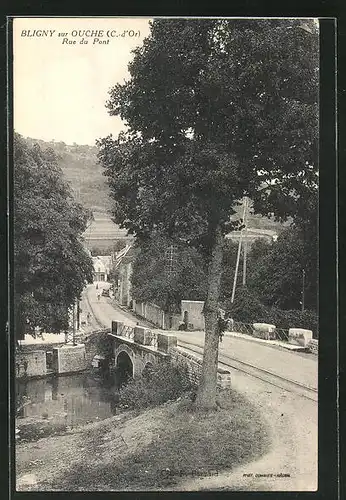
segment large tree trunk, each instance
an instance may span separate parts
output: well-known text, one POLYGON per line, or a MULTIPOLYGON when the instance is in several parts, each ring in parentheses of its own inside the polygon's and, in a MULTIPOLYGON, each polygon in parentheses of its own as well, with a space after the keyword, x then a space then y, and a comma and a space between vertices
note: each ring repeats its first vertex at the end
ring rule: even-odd
POLYGON ((218 226, 215 233, 215 237, 210 261, 208 271, 208 290, 207 297, 204 308, 205 324, 205 338, 203 360, 202 371, 196 398, 196 405, 202 408, 211 409, 216 407, 217 370, 218 368, 218 358, 219 338, 217 326, 217 322, 218 304, 220 292, 220 284, 222 271, 223 239, 221 228, 218 226))

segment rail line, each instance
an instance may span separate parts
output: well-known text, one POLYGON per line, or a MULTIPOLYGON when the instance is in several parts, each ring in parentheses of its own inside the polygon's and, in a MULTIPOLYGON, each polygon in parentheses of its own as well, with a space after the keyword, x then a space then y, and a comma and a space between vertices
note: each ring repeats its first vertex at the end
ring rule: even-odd
MULTIPOLYGON (((219 364, 225 367, 232 368, 282 389, 289 391, 316 402, 318 401, 318 393, 317 389, 293 380, 288 379, 280 375, 271 372, 227 355, 227 354, 219 353, 219 364)), ((178 346, 198 354, 203 354, 203 348, 189 342, 178 340, 178 346)))

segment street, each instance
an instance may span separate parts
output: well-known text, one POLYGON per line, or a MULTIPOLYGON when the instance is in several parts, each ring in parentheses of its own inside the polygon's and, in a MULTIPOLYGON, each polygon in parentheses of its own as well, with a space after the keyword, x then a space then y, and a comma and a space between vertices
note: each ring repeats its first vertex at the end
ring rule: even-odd
MULTIPOLYGON (((228 355, 237 360, 254 365, 259 368, 267 370, 272 373, 300 383, 315 389, 318 387, 318 362, 316 356, 309 354, 305 354, 287 351, 277 347, 237 337, 233 337, 226 333, 222 341, 219 346, 220 355, 228 355)), ((101 326, 110 328, 112 320, 121 321, 130 326, 135 326, 137 322, 145 325, 145 320, 141 321, 131 315, 131 312, 127 312, 116 306, 112 300, 101 295, 99 301, 97 298, 97 291, 94 285, 90 285, 87 290, 88 301, 97 320, 101 326)), ((179 340, 196 346, 203 347, 204 341, 204 332, 200 331, 189 332, 183 331, 174 331, 174 335, 176 335, 179 340)))
MULTIPOLYGON (((317 436, 318 406, 316 402, 277 387, 231 368, 232 388, 241 393, 259 408, 270 429, 272 444, 271 451, 256 462, 241 467, 232 472, 223 474, 214 478, 188 479, 181 483, 182 490, 218 488, 244 489, 248 491, 309 491, 317 489, 317 458, 318 443, 317 436), (282 474, 282 477, 269 477, 270 474, 282 474)), ((239 338, 231 337, 226 334, 220 344, 220 354, 228 354, 235 358, 308 385, 317 388, 317 357, 290 352, 239 338)), ((124 321, 128 325, 135 326, 138 320, 129 313, 112 304, 112 299, 101 296, 98 301, 96 286, 92 285, 87 288, 87 296, 91 307, 99 323, 109 328, 112 320, 124 321)), ((203 346, 203 332, 173 332, 182 341, 186 341, 198 346, 203 346)))

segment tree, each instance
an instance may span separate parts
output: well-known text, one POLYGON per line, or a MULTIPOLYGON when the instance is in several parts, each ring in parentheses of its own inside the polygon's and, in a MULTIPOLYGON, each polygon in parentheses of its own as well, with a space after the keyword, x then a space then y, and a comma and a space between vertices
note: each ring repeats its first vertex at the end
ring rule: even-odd
POLYGON ((317 244, 314 252, 314 240, 304 240, 302 229, 292 227, 282 232, 276 242, 272 244, 269 251, 257 260, 256 265, 249 264, 248 285, 265 305, 277 307, 283 309, 300 309, 302 298, 302 277, 304 271, 305 275, 304 293, 305 297, 305 307, 309 309, 317 309, 317 244))
POLYGON ((105 170, 114 201, 114 220, 143 240, 155 229, 180 238, 199 250, 208 264, 207 290, 205 308, 205 342, 202 373, 196 403, 204 408, 215 407, 218 356, 217 313, 219 299, 224 235, 236 224, 229 221, 236 204, 245 194, 253 199, 255 212, 267 215, 272 213, 281 218, 295 214, 306 193, 316 188, 317 120, 318 36, 313 23, 301 30, 300 20, 174 20, 154 20, 148 38, 134 52, 134 57, 129 65, 130 79, 123 84, 117 84, 111 90, 107 107, 110 114, 120 116, 126 123, 128 129, 115 140, 111 135, 99 141, 99 159, 105 170))
POLYGON ((206 284, 206 272, 203 260, 196 250, 181 242, 171 239, 159 234, 154 234, 145 242, 137 242, 137 254, 134 264, 131 278, 132 294, 136 300, 153 302, 167 312, 180 312, 180 305, 182 299, 205 300, 206 284))
POLYGON ((44 151, 37 145, 30 146, 19 134, 15 134, 14 139, 14 280, 16 331, 21 338, 27 329, 31 330, 37 326, 56 333, 68 327, 68 310, 80 295, 86 282, 92 282, 92 261, 84 249, 81 236, 85 229, 89 214, 73 199, 70 189, 64 181, 54 153, 50 148, 44 151))

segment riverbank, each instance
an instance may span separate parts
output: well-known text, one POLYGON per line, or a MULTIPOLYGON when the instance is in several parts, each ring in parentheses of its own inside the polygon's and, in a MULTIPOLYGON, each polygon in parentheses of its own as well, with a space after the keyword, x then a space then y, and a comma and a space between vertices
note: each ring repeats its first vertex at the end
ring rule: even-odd
POLYGON ((16 445, 17 489, 23 491, 118 491, 179 490, 181 482, 197 477, 216 476, 259 458, 269 450, 270 444, 266 425, 257 408, 234 390, 223 390, 218 395, 218 412, 204 412, 195 410, 189 398, 185 397, 142 412, 129 412, 87 425, 66 435, 42 438, 34 443, 24 443, 16 445))

